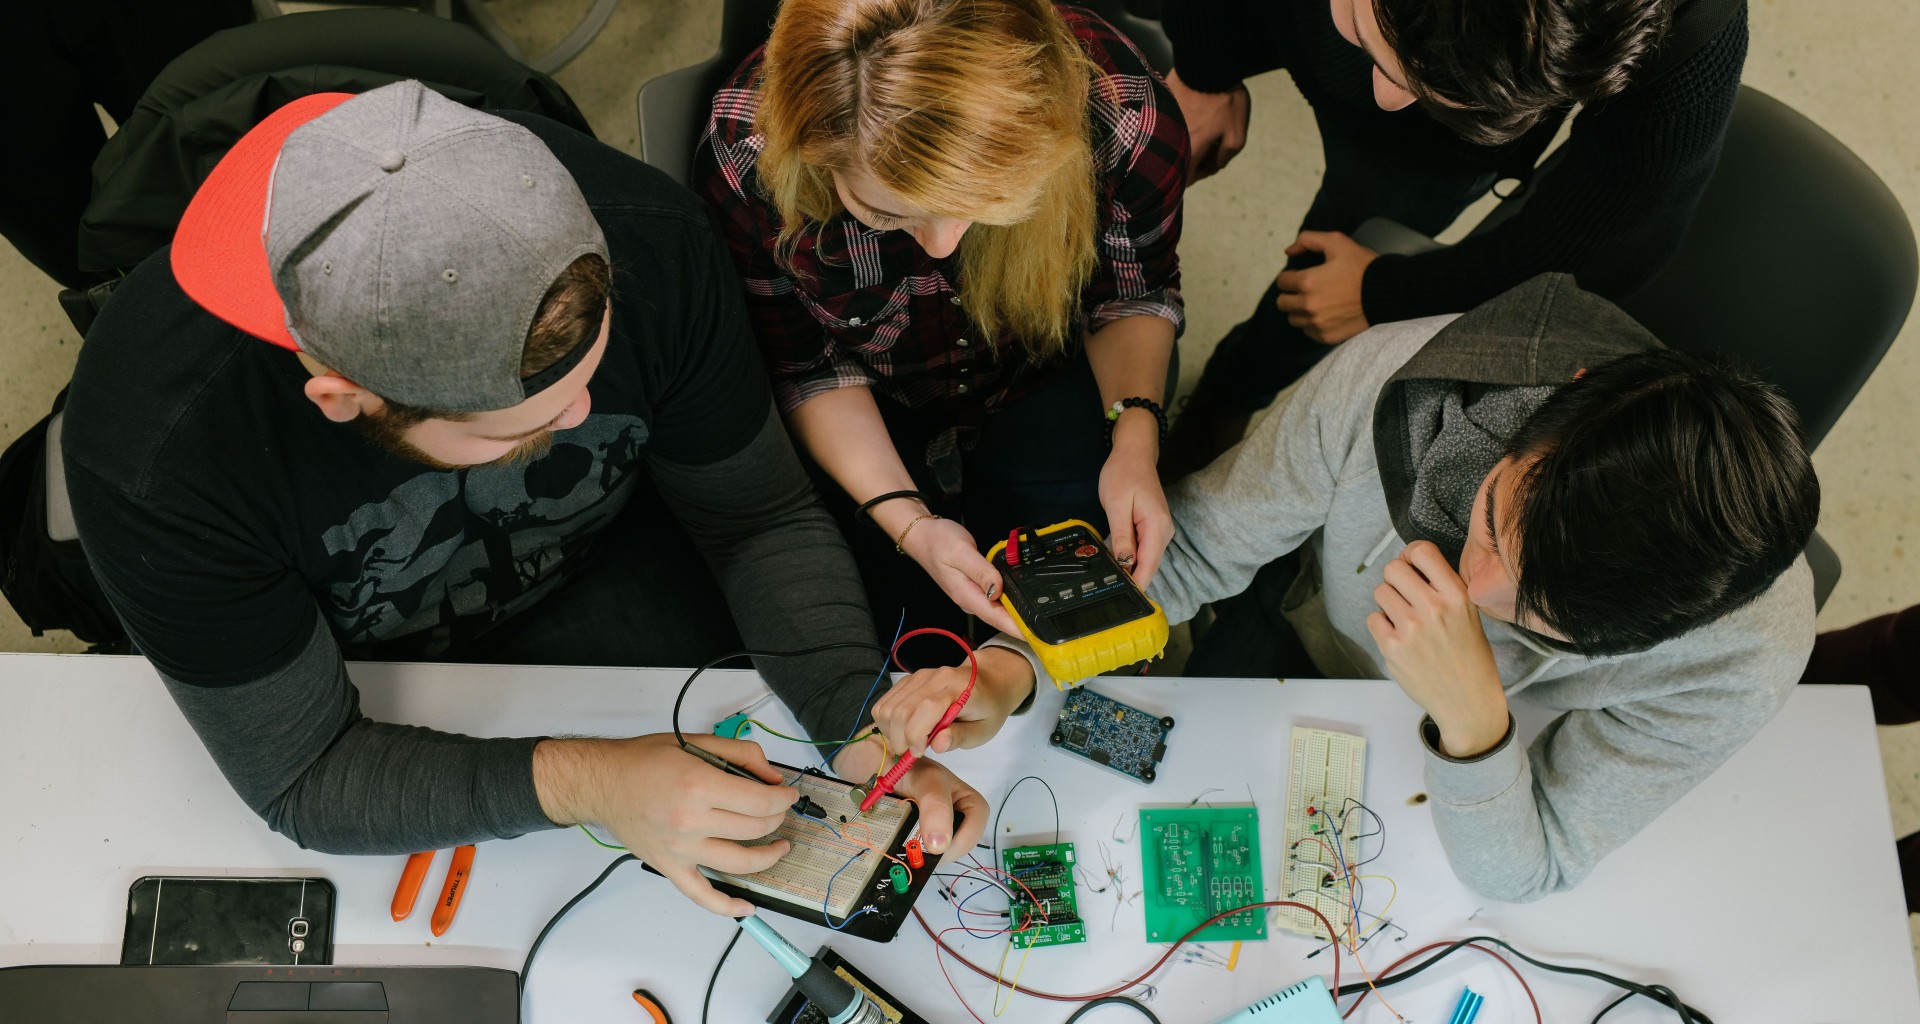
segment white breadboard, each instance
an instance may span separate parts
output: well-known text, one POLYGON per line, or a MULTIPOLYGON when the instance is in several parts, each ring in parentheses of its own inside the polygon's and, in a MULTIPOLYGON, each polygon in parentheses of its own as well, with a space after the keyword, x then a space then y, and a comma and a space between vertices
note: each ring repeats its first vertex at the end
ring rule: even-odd
POLYGON ((888 850, 900 837, 911 805, 905 800, 886 796, 863 816, 845 784, 780 767, 787 783, 822 806, 828 814, 824 821, 789 812, 774 834, 744 843, 749 847, 787 838, 793 848, 772 868, 750 875, 736 875, 702 867, 702 873, 743 886, 759 894, 802 905, 817 912, 828 899, 828 887, 831 881, 831 899, 826 905, 833 918, 842 919, 854 912, 883 858, 869 847, 888 850))
MULTIPOLYGON (((1281 878, 1282 898, 1315 907, 1345 936, 1351 923, 1350 874, 1364 856, 1357 835, 1367 830, 1367 816, 1354 811, 1363 794, 1366 740, 1355 735, 1294 725, 1291 736, 1291 755, 1284 837, 1286 857, 1281 878)), ((1325 926, 1312 914, 1295 906, 1277 908, 1280 928, 1329 940, 1325 926)))

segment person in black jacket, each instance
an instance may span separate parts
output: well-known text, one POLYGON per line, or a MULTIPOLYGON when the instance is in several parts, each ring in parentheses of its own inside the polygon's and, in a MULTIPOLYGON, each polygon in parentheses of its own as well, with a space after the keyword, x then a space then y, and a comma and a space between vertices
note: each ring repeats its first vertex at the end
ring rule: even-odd
POLYGON ((1189 124, 1195 181, 1223 168, 1245 143, 1250 102, 1244 78, 1285 67, 1314 111, 1324 150, 1326 172, 1281 272, 1249 318, 1220 341, 1169 440, 1164 472, 1170 478, 1199 467, 1240 438, 1250 417, 1327 352, 1371 325, 1467 310, 1543 271, 1573 272, 1583 287, 1617 300, 1645 281, 1670 257, 1715 166, 1739 82, 1748 40, 1745 0, 1217 0, 1166 6, 1163 15, 1176 66, 1167 79, 1189 124), (1381 216, 1428 235, 1440 233, 1473 200, 1503 179, 1518 179, 1517 193, 1468 238, 1453 246, 1412 255, 1378 254, 1348 237, 1364 220, 1381 216), (1568 140, 1534 176, 1532 167, 1578 104, 1568 140))

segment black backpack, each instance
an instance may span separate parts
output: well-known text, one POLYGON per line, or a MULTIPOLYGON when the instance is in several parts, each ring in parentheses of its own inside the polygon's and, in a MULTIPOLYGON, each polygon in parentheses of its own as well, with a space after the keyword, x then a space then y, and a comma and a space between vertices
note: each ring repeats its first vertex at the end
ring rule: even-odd
POLYGON ((95 579, 77 538, 55 539, 50 526, 46 456, 48 434, 57 429, 66 394, 64 389, 55 401, 54 410, 0 454, 0 591, 35 637, 50 629, 66 629, 98 651, 125 652, 129 646, 123 629, 95 579))

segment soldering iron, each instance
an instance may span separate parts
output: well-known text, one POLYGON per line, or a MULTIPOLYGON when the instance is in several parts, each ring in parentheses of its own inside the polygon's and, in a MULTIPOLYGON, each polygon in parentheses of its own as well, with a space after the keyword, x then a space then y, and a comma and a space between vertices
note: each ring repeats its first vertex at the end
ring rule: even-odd
POLYGON ((829 1024, 888 1024, 888 1018, 879 1005, 828 966, 801 952, 758 917, 738 918, 738 925, 777 961, 795 981, 797 987, 809 1002, 828 1018, 829 1024))

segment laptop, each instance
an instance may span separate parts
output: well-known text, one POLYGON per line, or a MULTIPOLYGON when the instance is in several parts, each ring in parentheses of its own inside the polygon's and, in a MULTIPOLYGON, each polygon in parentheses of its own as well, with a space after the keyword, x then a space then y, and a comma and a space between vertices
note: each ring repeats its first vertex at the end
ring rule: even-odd
POLYGON ((0 969, 0 1019, 38 1024, 250 1024, 519 1024, 517 974, 503 969, 458 967, 35 965, 0 969))

